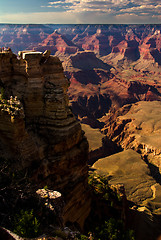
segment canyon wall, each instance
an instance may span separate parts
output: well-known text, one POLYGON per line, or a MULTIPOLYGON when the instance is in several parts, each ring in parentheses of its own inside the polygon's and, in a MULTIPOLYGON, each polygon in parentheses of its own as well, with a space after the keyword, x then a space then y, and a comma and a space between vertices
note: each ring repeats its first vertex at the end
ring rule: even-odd
POLYGON ((30 173, 30 179, 36 183, 38 188, 46 186, 50 189, 58 190, 62 193, 65 201, 65 205, 63 217, 64 222, 77 222, 82 227, 87 216, 90 210, 90 199, 88 193, 87 179, 88 175, 87 159, 88 155, 88 144, 80 125, 76 120, 68 105, 68 100, 67 91, 69 83, 63 72, 62 64, 57 57, 50 56, 47 51, 46 55, 39 52, 20 52, 19 58, 9 50, 0 53, 0 85, 1 89, 0 120, 0 141, 1 145, 0 150, 1 156, 13 161, 13 168, 21 170, 26 168, 30 173))
POLYGON ((108 118, 104 127, 102 130, 107 134, 108 138, 120 146, 124 149, 132 149, 141 154, 143 159, 148 163, 154 165, 157 171, 158 168, 158 173, 161 171, 160 160, 161 149, 160 140, 161 123, 160 119, 161 115, 161 110, 160 112, 161 105, 160 101, 140 101, 133 104, 129 104, 125 105, 117 111, 113 116, 108 118))

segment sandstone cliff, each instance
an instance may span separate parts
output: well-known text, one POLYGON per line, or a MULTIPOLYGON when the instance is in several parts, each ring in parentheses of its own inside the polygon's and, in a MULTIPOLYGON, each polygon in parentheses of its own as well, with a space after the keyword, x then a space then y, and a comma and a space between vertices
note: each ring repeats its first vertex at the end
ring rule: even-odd
POLYGON ((46 185, 51 189, 58 190, 63 194, 65 202, 65 207, 63 216, 64 222, 76 222, 82 227, 87 216, 90 210, 90 202, 88 194, 87 178, 88 174, 87 160, 88 152, 88 144, 79 124, 73 115, 68 105, 68 97, 66 92, 69 85, 68 81, 64 75, 62 65, 57 57, 43 55, 41 52, 21 52, 19 58, 10 51, 0 52, 0 78, 1 94, 3 88, 5 91, 5 99, 1 96, 0 129, 1 156, 13 161, 13 168, 21 170, 25 169, 29 170, 32 181, 37 184, 37 189, 46 185), (22 106, 17 111, 13 111, 13 104, 16 110, 17 106, 13 101, 17 101, 22 106))

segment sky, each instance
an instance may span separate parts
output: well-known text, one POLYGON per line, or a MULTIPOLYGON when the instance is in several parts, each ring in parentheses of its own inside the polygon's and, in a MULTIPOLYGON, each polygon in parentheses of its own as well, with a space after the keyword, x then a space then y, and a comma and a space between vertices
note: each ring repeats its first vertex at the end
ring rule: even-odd
POLYGON ((94 24, 131 24, 135 23, 146 24, 146 23, 151 24, 156 23, 161 24, 161 0, 95 0, 57 0, 53 1, 43 0, 0 0, 0 23, 15 23, 20 24, 35 23, 39 23, 46 24, 44 23, 63 24, 83 24, 87 23, 94 24))

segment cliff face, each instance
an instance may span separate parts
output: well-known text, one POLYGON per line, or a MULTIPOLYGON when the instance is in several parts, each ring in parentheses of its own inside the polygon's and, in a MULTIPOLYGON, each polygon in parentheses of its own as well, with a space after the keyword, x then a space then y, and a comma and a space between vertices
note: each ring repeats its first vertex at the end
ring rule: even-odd
MULTIPOLYGON (((85 218, 88 216, 90 208, 90 202, 88 194, 87 180, 88 170, 87 164, 88 148, 88 143, 81 129, 80 125, 76 120, 71 111, 68 105, 68 97, 66 92, 69 85, 68 81, 64 75, 61 63, 57 57, 48 56, 39 52, 31 52, 21 53, 19 58, 10 51, 6 52, 0 53, 0 84, 5 90, 6 98, 11 100, 6 104, 7 100, 1 104, 0 119, 0 129, 1 155, 9 159, 14 160, 15 168, 22 169, 28 168, 31 173, 31 179, 40 187, 47 186, 55 190, 59 190, 63 195, 66 203, 64 211, 64 221, 77 222, 82 228, 85 218), (12 108, 12 96, 18 98, 22 105, 21 109, 13 113, 12 108)), ((15 103, 15 108, 18 106, 15 103)))
POLYGON ((161 105, 160 101, 139 101, 141 102, 126 105, 119 109, 111 119, 108 119, 104 128, 104 131, 111 140, 118 144, 124 149, 132 149, 140 153, 144 159, 151 164, 154 164, 160 173, 160 155, 161 151, 160 138, 161 127, 160 122, 161 113, 160 109, 161 105))

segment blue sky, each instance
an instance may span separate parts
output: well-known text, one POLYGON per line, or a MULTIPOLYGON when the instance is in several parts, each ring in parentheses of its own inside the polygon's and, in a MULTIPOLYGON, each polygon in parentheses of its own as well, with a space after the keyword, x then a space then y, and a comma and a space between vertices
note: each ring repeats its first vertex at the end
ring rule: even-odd
POLYGON ((53 1, 43 0, 0 0, 0 23, 72 23, 76 24, 85 23, 137 23, 161 23, 161 0, 99 0, 57 0, 53 1))

